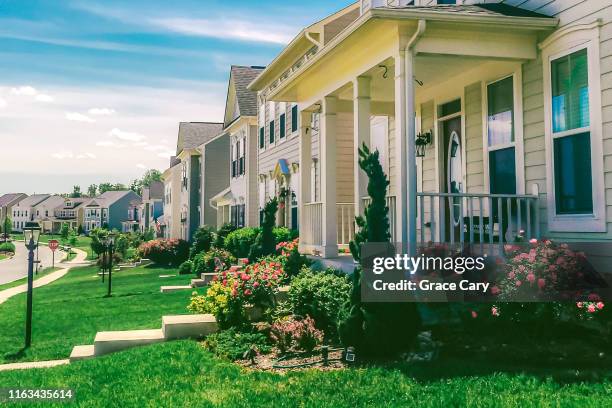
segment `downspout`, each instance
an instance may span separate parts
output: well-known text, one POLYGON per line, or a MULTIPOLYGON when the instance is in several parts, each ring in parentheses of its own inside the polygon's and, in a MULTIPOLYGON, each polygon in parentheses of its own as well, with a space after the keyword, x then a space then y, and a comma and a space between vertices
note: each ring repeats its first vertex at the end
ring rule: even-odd
POLYGON ((406 207, 405 211, 406 221, 405 226, 408 230, 406 235, 408 239, 407 245, 403 245, 407 250, 408 256, 416 256, 417 216, 417 178, 416 155, 415 102, 414 79, 414 48, 423 35, 426 29, 426 20, 418 20, 417 29, 406 45, 405 49, 406 89, 406 110, 407 130, 406 134, 407 140, 406 149, 407 155, 407 159, 403 164, 407 167, 401 171, 407 178, 407 196, 405 197, 406 207))

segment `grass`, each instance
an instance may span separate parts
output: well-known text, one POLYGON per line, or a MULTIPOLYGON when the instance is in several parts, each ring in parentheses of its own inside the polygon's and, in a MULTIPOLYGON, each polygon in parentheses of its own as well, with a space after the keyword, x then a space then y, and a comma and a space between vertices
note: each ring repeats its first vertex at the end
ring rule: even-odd
MULTIPOLYGON (((332 371, 306 370, 283 373, 255 372, 214 357, 194 341, 177 341, 129 350, 100 358, 49 369, 0 372, 0 383, 7 387, 30 388, 72 388, 77 398, 73 406, 92 407, 120 406, 125 407, 161 406, 242 407, 364 407, 377 406, 400 407, 417 406, 421 407, 466 406, 489 407, 576 406, 601 407, 608 406, 612 395, 612 380, 608 378, 597 380, 562 380, 550 375, 506 372, 473 364, 465 361, 441 361, 433 364, 389 367, 370 367, 332 371)), ((48 402, 39 406, 52 406, 48 402)), ((64 403, 57 406, 70 406, 64 403)))
POLYGON ((8 256, 4 254, 0 254, 0 261, 8 258, 8 256))
POLYGON ((160 285, 186 284, 192 276, 182 276, 160 279, 159 274, 173 274, 174 270, 146 267, 127 269, 113 274, 113 296, 106 299, 107 287, 97 275, 97 267, 74 268, 64 277, 48 285, 38 288, 34 291, 33 346, 24 353, 20 352, 23 338, 25 304, 26 300, 25 293, 15 296, 0 306, 0 363, 19 361, 35 361, 67 358, 75 345, 92 344, 96 333, 100 331, 157 328, 161 327, 161 316, 168 314, 185 314, 191 291, 160 294, 160 285))
MULTIPOLYGON (((1 285, 0 286, 0 291, 21 285, 25 283, 27 283, 27 277, 24 277, 24 278, 1 285)), ((34 281, 43 277, 62 268, 58 267, 52 268, 54 267, 47 267, 41 271, 37 274, 34 275, 34 281)))

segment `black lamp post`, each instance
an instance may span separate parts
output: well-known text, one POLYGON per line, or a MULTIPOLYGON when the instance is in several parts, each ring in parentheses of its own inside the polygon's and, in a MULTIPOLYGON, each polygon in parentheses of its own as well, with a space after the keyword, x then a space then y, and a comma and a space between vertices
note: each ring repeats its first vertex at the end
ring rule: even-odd
POLYGON ((112 282, 113 254, 114 256, 114 246, 116 234, 112 231, 108 236, 108 292, 107 296, 109 297, 111 296, 112 282))
POLYGON ((41 231, 39 224, 35 222, 27 222, 24 228, 25 245, 29 252, 28 259, 28 272, 27 295, 26 325, 25 342, 25 348, 29 348, 31 344, 32 330, 33 281, 34 263, 34 251, 38 246, 38 242, 41 231))

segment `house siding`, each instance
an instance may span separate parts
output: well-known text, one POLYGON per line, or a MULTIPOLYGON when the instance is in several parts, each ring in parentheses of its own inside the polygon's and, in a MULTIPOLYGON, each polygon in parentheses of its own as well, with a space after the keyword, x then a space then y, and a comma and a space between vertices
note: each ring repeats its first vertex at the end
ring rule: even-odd
POLYGON ((230 140, 228 135, 224 135, 206 144, 203 148, 202 181, 202 225, 217 227, 217 211, 210 204, 210 199, 225 189, 229 187, 230 171, 230 140))
POLYGON ((470 193, 484 193, 484 187, 483 141, 482 104, 482 86, 480 81, 465 87, 464 99, 465 121, 466 161, 467 174, 466 181, 466 191, 470 193))

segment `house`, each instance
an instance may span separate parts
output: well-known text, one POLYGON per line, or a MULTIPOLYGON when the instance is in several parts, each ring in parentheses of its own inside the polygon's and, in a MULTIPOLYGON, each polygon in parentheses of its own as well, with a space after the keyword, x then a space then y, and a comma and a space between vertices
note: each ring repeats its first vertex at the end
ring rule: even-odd
POLYGON ((84 219, 84 204, 91 199, 84 197, 80 197, 78 198, 63 198, 63 202, 54 209, 54 215, 51 217, 46 217, 42 224, 43 229, 45 229, 54 233, 59 233, 63 224, 68 223, 71 228, 76 231, 83 227, 84 219))
POLYGON ((140 226, 142 221, 142 214, 141 210, 142 206, 142 199, 138 196, 137 198, 133 198, 129 203, 127 210, 127 215, 125 219, 121 222, 121 231, 125 233, 136 232, 140 230, 140 226))
POLYGON ((257 93, 246 88, 263 70, 263 67, 253 66, 232 66, 230 71, 223 127, 223 131, 229 135, 230 161, 230 178, 229 187, 212 198, 212 205, 217 208, 221 222, 229 222, 238 227, 251 226, 258 226, 259 220, 257 163, 258 141, 257 108, 257 93))
POLYGON ((357 150, 363 143, 380 152, 381 165, 390 179, 387 201, 393 240, 413 255, 426 242, 506 242, 523 229, 527 237, 544 236, 569 240, 612 240, 612 159, 612 98, 610 94, 612 51, 612 3, 593 0, 461 1, 461 5, 447 5, 448 1, 401 1, 363 0, 303 30, 249 86, 269 102, 297 102, 300 115, 299 144, 300 164, 318 160, 320 176, 312 182, 309 172, 300 172, 300 250, 334 258, 347 240, 343 232, 354 230, 353 215, 361 215, 367 202, 366 177, 357 164, 357 150))
POLYGON ((22 231, 27 222, 31 222, 38 221, 40 214, 40 209, 37 217, 35 208, 51 196, 48 194, 35 194, 23 199, 13 206, 12 211, 13 230, 20 232, 22 231))
POLYGON ((4 233, 4 223, 6 219, 12 216, 12 210, 14 206, 27 197, 27 195, 23 193, 8 193, 0 196, 0 228, 4 233))
POLYGON ((202 162, 201 169, 201 198, 202 208, 200 224, 219 228, 225 223, 230 221, 230 214, 229 207, 226 206, 219 209, 215 204, 214 198, 230 194, 230 178, 231 174, 230 147, 230 135, 226 132, 221 132, 218 136, 201 145, 198 149, 201 153, 201 158, 202 162))
POLYGON ((170 159, 170 167, 166 169, 162 175, 162 179, 164 184, 164 197, 163 216, 161 222, 161 233, 164 238, 178 238, 180 235, 180 215, 181 207, 180 203, 181 193, 181 175, 180 160, 173 156, 170 159))
POLYGON ((123 231, 123 223, 129 221, 134 221, 137 215, 135 211, 139 203, 140 197, 130 189, 126 191, 108 191, 90 200, 84 204, 84 231, 88 233, 96 228, 106 228, 110 230, 118 230, 123 231))
POLYGON ((160 181, 154 181, 148 186, 143 187, 141 205, 139 210, 140 214, 140 220, 139 229, 141 233, 144 233, 153 227, 156 236, 161 236, 160 233, 158 219, 163 215, 164 199, 164 183, 160 181))
POLYGON ((169 237, 190 241, 199 226, 202 215, 201 166, 201 153, 199 147, 216 136, 221 132, 223 124, 210 122, 183 122, 179 124, 176 158, 171 167, 164 174, 165 189, 169 186, 173 193, 171 205, 167 212, 171 214, 171 226, 169 237))
POLYGON ((33 206, 32 211, 32 221, 38 222, 40 224, 43 233, 48 233, 52 232, 53 222, 52 224, 51 220, 54 216, 55 210, 57 207, 64 204, 64 197, 57 195, 51 195, 44 200, 37 204, 33 206))

